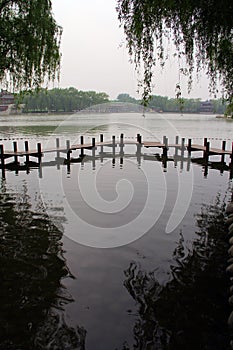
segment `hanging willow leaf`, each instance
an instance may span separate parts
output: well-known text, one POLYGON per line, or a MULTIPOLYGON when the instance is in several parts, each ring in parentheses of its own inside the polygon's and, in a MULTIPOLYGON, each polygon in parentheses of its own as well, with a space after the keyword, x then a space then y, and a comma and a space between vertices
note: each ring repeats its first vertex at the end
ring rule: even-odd
POLYGON ((0 83, 11 83, 15 90, 23 87, 30 88, 38 88, 47 80, 54 79, 58 75, 60 62, 60 40, 62 29, 57 24, 53 17, 52 12, 51 1, 47 0, 18 0, 14 1, 0 0, 0 83))
POLYGON ((152 75, 154 68, 158 61, 163 65, 166 59, 165 50, 167 41, 173 41, 177 50, 177 56, 180 60, 185 58, 189 82, 189 89, 191 88, 194 69, 199 75, 201 69, 206 69, 210 82, 209 86, 210 92, 217 92, 216 86, 219 78, 224 89, 224 97, 231 103, 233 99, 233 4, 232 0, 118 0, 117 5, 118 17, 126 35, 128 51, 133 58, 137 70, 143 69, 143 95, 144 103, 146 103, 152 91, 152 75))

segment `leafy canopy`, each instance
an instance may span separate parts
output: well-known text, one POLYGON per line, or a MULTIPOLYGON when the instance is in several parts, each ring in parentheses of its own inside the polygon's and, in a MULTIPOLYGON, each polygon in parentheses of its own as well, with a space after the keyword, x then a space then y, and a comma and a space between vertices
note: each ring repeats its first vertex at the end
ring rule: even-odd
MULTIPOLYGON (((148 99, 152 90, 152 82, 153 70, 158 61, 164 65, 168 53, 165 51, 166 43, 173 41, 177 50, 177 54, 180 61, 184 58, 186 62, 185 68, 180 67, 181 73, 187 74, 189 78, 189 90, 191 89, 193 72, 199 73, 202 68, 206 69, 210 82, 209 88, 212 93, 217 91, 216 83, 220 78, 224 91, 223 95, 231 102, 233 99, 233 4, 232 0, 118 0, 117 6, 118 17, 126 35, 129 52, 134 61, 139 72, 143 62, 143 80, 141 84, 143 88, 143 99, 145 104, 148 99)), ((178 82, 177 86, 179 94, 180 87, 178 82)))
POLYGON ((54 79, 57 74, 60 62, 60 54, 59 49, 60 45, 61 27, 58 26, 52 15, 52 6, 50 0, 0 0, 0 82, 5 84, 10 82, 14 88, 36 88, 41 86, 47 77, 49 79, 54 79))

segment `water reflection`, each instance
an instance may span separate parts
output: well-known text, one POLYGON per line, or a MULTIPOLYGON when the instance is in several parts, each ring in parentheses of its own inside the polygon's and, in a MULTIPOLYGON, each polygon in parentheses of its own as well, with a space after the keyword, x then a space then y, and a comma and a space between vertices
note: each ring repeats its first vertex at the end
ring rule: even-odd
MULTIPOLYGON (((227 325, 227 318, 229 314, 229 307, 227 301, 227 290, 228 282, 225 270, 226 266, 224 257, 228 246, 225 240, 225 236, 223 220, 224 204, 217 198, 216 203, 202 208, 201 213, 196 217, 198 229, 196 238, 190 247, 185 246, 182 234, 173 255, 174 261, 171 267, 171 280, 164 286, 157 281, 155 271, 144 271, 138 263, 132 262, 125 272, 125 280, 124 285, 136 303, 138 310, 133 330, 134 334, 134 344, 133 349, 150 349, 171 350, 204 349, 212 350, 227 349, 229 345, 229 335, 227 325)), ((130 349, 126 342, 123 349, 130 349)))
POLYGON ((0 309, 0 349, 21 349, 25 350, 40 349, 85 349, 86 330, 81 327, 72 328, 66 322, 63 311, 63 306, 72 302, 72 298, 62 284, 63 278, 73 278, 67 267, 63 254, 61 242, 62 233, 49 220, 38 197, 35 211, 32 207, 25 183, 20 191, 13 193, 2 183, 0 194, 0 271, 1 281, 0 296, 1 300, 0 309))

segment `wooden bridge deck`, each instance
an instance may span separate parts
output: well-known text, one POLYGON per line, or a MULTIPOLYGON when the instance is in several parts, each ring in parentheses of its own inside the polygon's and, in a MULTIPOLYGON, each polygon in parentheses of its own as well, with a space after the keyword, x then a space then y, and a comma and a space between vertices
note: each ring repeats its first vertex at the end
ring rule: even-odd
POLYGON ((75 150, 93 149, 97 147, 119 147, 123 147, 126 145, 140 145, 147 148, 162 148, 164 152, 169 148, 174 148, 182 150, 188 150, 189 152, 198 151, 206 152, 210 155, 233 155, 233 146, 231 150, 227 150, 218 148, 206 147, 208 146, 197 144, 184 144, 184 138, 182 144, 174 143, 171 144, 157 141, 148 141, 140 142, 141 140, 133 141, 123 139, 117 140, 104 141, 96 142, 94 138, 91 143, 85 143, 71 144, 70 146, 69 140, 66 146, 60 147, 60 144, 54 147, 42 149, 41 144, 37 144, 41 147, 29 151, 28 147, 24 150, 18 151, 16 145, 16 150, 4 150, 2 145, 0 151, 0 158, 4 159, 12 157, 19 157, 23 156, 30 157, 28 156, 39 157, 46 153, 58 152, 68 154, 75 150))

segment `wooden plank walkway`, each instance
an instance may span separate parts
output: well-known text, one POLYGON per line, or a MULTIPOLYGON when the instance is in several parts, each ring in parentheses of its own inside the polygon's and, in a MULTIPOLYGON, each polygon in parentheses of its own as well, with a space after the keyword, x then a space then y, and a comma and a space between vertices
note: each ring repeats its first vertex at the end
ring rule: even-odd
MULTIPOLYGON (((57 152, 66 153, 69 151, 85 149, 91 149, 94 147, 104 146, 108 146, 112 147, 114 144, 116 147, 122 144, 116 141, 113 145, 112 140, 108 142, 97 142, 93 147, 92 143, 71 145, 69 148, 63 147, 58 148, 54 147, 41 150, 41 153, 50 153, 57 152)), ((144 142, 140 143, 136 142, 124 141, 124 145, 139 145, 143 146, 147 148, 176 148, 180 149, 183 147, 179 144, 170 144, 166 145, 162 143, 158 142, 144 142)), ((29 151, 21 150, 23 151, 4 150, 4 157, 7 158, 15 156, 38 156, 38 149, 28 150, 29 151)), ((209 154, 224 155, 231 155, 232 151, 228 150, 224 150, 217 148, 209 148, 208 152, 209 154)), ((197 144, 192 144, 191 151, 201 151, 205 152, 207 150, 206 146, 201 145, 197 144)), ((185 145, 185 150, 188 150, 188 145, 185 145)))
POLYGON ((95 138, 92 138, 92 142, 84 143, 84 137, 82 136, 80 137, 81 141, 77 144, 70 144, 70 141, 66 140, 66 145, 61 147, 59 139, 56 139, 56 146, 48 148, 42 150, 41 143, 37 143, 37 149, 30 150, 29 147, 28 141, 25 141, 25 150, 18 151, 17 146, 17 142, 13 142, 13 150, 4 150, 4 146, 0 144, 0 159, 3 164, 5 159, 12 157, 17 161, 17 157, 25 156, 28 163, 30 157, 36 157, 40 159, 44 154, 49 153, 57 152, 57 154, 62 153, 66 153, 68 161, 70 158, 70 153, 75 150, 81 150, 82 156, 85 149, 90 149, 94 150, 98 147, 112 147, 114 152, 116 147, 122 148, 126 145, 132 145, 149 148, 159 148, 163 150, 163 155, 166 156, 169 148, 175 148, 177 152, 180 149, 183 153, 186 149, 190 153, 196 151, 202 151, 206 156, 213 155, 220 155, 223 157, 226 155, 230 155, 233 162, 233 142, 231 150, 226 150, 226 141, 223 141, 222 148, 211 148, 209 142, 207 142, 207 139, 204 139, 204 145, 198 144, 193 144, 191 139, 188 140, 188 144, 185 144, 185 140, 183 137, 181 144, 177 142, 179 141, 177 136, 175 143, 168 143, 168 139, 164 135, 163 142, 155 141, 142 141, 142 137, 139 133, 134 140, 125 140, 122 133, 118 140, 116 140, 115 136, 112 136, 112 140, 107 141, 103 141, 103 134, 100 135, 100 141, 97 143, 95 138))
MULTIPOLYGON (((191 147, 191 151, 201 151, 206 152, 204 151, 208 150, 209 154, 215 155, 213 154, 220 155, 231 155, 232 152, 228 150, 226 150, 215 148, 209 148, 209 150, 206 146, 197 144, 192 144, 191 147)), ((188 146, 187 147, 188 149, 188 146)))

